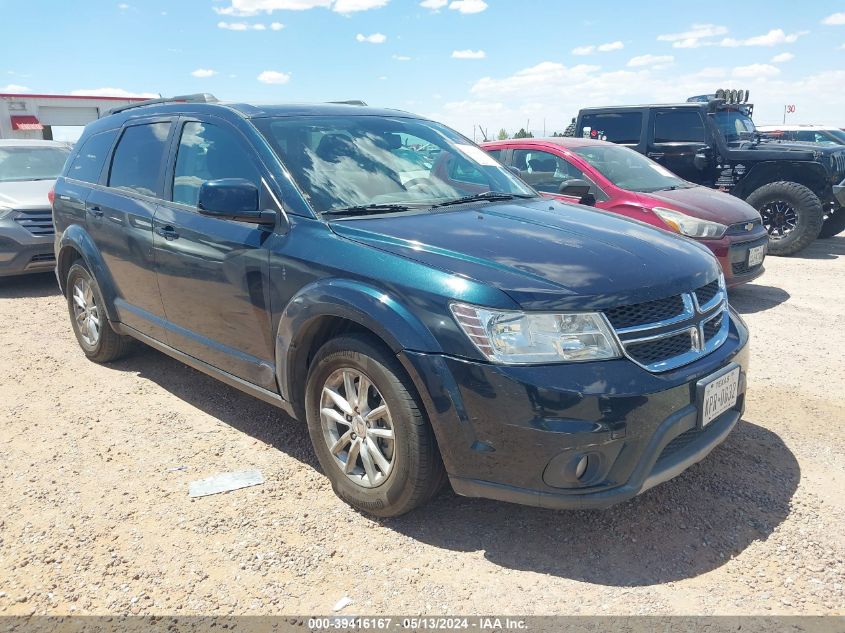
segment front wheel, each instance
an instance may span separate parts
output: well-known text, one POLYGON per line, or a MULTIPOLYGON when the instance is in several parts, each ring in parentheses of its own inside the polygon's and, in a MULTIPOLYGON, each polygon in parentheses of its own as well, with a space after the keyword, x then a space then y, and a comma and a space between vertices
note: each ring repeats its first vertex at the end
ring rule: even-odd
POLYGON ((819 198, 806 186, 793 182, 781 181, 764 185, 750 194, 746 201, 760 213, 770 238, 768 254, 785 256, 792 255, 802 250, 818 237, 822 227, 823 217, 823 209, 819 198))
POLYGON ((413 395, 414 391, 396 358, 369 336, 348 335, 331 340, 320 349, 310 367, 305 393, 306 413, 309 432, 317 457, 336 494, 355 508, 380 517, 389 517, 401 515, 428 501, 443 484, 445 472, 432 429, 413 395))
POLYGON ((833 237, 845 230, 845 207, 840 207, 835 211, 831 212, 825 220, 817 238, 824 239, 833 237))

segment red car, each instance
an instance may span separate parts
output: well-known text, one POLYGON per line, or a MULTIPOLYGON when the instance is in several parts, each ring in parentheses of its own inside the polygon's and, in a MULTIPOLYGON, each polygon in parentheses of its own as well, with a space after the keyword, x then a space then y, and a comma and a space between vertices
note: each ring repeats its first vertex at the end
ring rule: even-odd
POLYGON ((693 238, 710 248, 719 260, 728 286, 735 286, 755 279, 764 272, 763 264, 768 245, 768 234, 757 211, 747 203, 731 195, 685 181, 650 159, 626 147, 607 142, 572 137, 548 139, 516 139, 484 143, 482 147, 501 162, 518 172, 524 180, 544 195, 571 202, 575 201, 629 217, 693 238))

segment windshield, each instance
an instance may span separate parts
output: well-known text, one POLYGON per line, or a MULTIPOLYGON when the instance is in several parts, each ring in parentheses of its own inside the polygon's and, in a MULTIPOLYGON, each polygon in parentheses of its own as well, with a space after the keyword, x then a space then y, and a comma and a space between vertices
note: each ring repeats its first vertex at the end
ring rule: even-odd
POLYGON ((62 147, 37 147, 7 146, 0 148, 0 182, 38 180, 56 179, 60 174, 70 150, 62 147))
POLYGON ((619 188, 631 191, 645 193, 668 189, 687 188, 693 185, 675 175, 667 169, 632 149, 615 145, 586 145, 573 150, 606 178, 619 188))
POLYGON ((734 111, 718 111, 714 116, 716 124, 728 144, 738 142, 744 140, 754 140, 756 129, 751 118, 740 112, 734 111))
POLYGON ((828 134, 840 144, 845 144, 845 131, 832 129, 830 130, 826 130, 826 134, 828 134))
POLYGON ((482 150, 451 129, 430 121, 399 117, 359 116, 279 118, 254 119, 255 124, 279 156, 317 213, 373 205, 392 205, 412 207, 432 206, 450 200, 491 192, 531 197, 536 193, 482 150))

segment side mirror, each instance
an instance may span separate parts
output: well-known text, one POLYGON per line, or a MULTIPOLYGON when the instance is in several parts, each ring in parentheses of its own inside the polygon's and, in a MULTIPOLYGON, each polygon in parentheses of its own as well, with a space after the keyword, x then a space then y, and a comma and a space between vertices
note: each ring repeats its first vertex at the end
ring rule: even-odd
POLYGON ((695 154, 693 162, 696 169, 700 171, 704 171, 708 169, 710 165, 709 155, 710 147, 706 146, 702 148, 695 154))
POLYGON ((198 198, 198 208, 200 213, 204 215, 218 218, 264 225, 273 225, 276 221, 276 212, 259 210, 259 192, 255 184, 245 179, 232 178, 206 181, 200 186, 198 198))
POLYGON ((559 187, 559 193, 562 195, 579 198, 579 203, 583 205, 592 206, 596 203, 595 197, 590 191, 591 187, 590 183, 582 179, 571 179, 562 181, 559 187))

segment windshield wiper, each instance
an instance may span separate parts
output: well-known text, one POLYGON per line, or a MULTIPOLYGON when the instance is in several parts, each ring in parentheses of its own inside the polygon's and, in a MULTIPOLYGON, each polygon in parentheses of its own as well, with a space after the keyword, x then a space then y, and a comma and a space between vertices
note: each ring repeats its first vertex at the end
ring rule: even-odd
POLYGON ((383 212, 404 211, 411 210, 410 206, 402 204, 390 203, 392 204, 378 204, 358 205, 341 208, 331 209, 322 212, 322 215, 343 216, 379 214, 383 212))
POLYGON ((436 204, 435 207, 440 207, 461 204, 478 201, 487 201, 510 200, 517 198, 534 198, 534 195, 526 194, 513 194, 509 193, 488 191, 482 193, 465 196, 451 200, 436 204))

